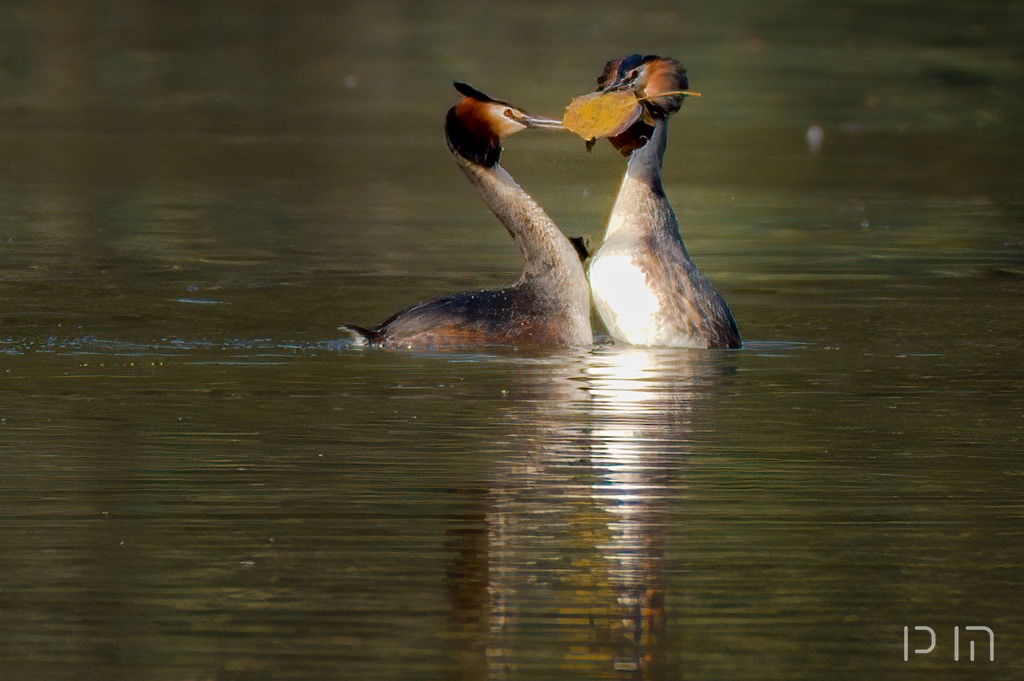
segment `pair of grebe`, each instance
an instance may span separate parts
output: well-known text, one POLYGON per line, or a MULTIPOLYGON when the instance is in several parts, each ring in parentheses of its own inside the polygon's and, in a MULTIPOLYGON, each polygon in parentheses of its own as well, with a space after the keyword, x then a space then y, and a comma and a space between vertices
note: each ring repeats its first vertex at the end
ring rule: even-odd
POLYGON ((613 93, 633 93, 637 112, 608 140, 630 160, 608 224, 605 242, 591 260, 589 283, 578 250, 531 197, 523 191, 499 164, 502 140, 525 129, 562 129, 561 121, 533 116, 506 102, 495 100, 462 83, 455 84, 462 98, 447 114, 445 128, 448 146, 458 165, 517 244, 524 260, 524 273, 516 283, 506 288, 441 296, 403 309, 373 328, 343 326, 360 344, 392 348, 441 348, 489 345, 569 347, 591 345, 590 295, 613 340, 641 346, 740 347, 738 327, 723 297, 692 263, 680 236, 678 222, 662 186, 661 169, 666 146, 668 118, 680 108, 687 85, 686 71, 678 61, 656 56, 631 55, 608 63, 598 80, 597 96, 613 93))

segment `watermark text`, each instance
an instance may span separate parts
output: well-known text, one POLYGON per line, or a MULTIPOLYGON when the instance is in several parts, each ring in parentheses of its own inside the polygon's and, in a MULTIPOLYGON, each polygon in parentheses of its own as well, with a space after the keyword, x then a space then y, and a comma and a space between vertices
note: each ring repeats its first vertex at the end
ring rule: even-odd
MULTIPOLYGON (((988 637, 989 661, 994 661, 995 649, 995 634, 991 628, 984 626, 965 626, 964 631, 969 643, 969 661, 975 661, 975 641, 971 634, 965 632, 986 632, 988 637)), ((928 646, 923 648, 913 648, 913 654, 926 655, 931 653, 937 648, 937 637, 933 628, 925 626, 913 626, 915 632, 919 631, 927 633, 928 646)), ((955 626, 953 634, 953 661, 960 661, 960 643, 961 635, 959 626, 955 626)), ((909 625, 903 628, 904 634, 904 662, 909 660, 911 649, 911 634, 909 625)), ((915 641, 920 641, 924 637, 914 633, 915 641)))

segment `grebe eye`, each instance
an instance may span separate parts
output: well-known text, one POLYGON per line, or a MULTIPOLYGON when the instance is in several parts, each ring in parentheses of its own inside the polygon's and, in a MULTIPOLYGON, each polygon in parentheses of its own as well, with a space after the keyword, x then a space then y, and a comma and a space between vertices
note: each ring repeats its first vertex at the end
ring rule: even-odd
POLYGON ((506 108, 503 113, 503 115, 507 118, 511 119, 515 119, 516 116, 514 111, 510 108, 506 108))

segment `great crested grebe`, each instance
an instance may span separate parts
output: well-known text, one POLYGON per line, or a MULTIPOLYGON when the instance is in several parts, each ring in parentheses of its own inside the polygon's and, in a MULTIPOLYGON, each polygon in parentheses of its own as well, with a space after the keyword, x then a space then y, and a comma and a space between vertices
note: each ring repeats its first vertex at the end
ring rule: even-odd
POLYGON ((510 103, 495 100, 464 83, 453 84, 463 98, 447 112, 445 130, 448 146, 458 165, 517 244, 524 260, 524 273, 514 285, 498 290, 485 290, 441 296, 401 310, 371 329, 343 325, 359 344, 377 347, 421 349, 498 344, 522 346, 583 346, 592 344, 589 287, 578 250, 540 207, 499 164, 502 139, 528 128, 561 129, 560 121, 530 115, 510 103))
POLYGON ((608 223, 605 240, 591 261, 589 274, 594 304, 613 339, 640 346, 678 346, 716 348, 740 348, 740 332, 726 300, 693 263, 683 242, 676 216, 662 186, 661 171, 667 141, 669 117, 681 107, 688 85, 686 71, 678 61, 666 57, 633 55, 609 62, 598 80, 598 92, 633 91, 645 114, 624 131, 608 138, 630 160, 608 223))

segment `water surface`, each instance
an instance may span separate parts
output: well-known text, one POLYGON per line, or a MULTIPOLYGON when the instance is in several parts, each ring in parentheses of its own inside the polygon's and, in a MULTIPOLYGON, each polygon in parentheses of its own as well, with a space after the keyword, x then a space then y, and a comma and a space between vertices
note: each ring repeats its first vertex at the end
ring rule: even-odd
MULTIPOLYGON (((1022 146, 1024 17, 1013 2, 701 3, 689 6, 552 3, 185 3, 0 3, 0 677, 15 679, 706 679, 1019 678, 1024 670, 1021 440, 1024 436, 1022 146), (450 161, 440 128, 457 79, 538 113, 558 114, 572 96, 589 89, 605 60, 635 50, 681 57, 701 97, 674 118, 664 177, 692 256, 730 301, 747 344, 735 353, 609 347, 559 353, 488 349, 457 353, 368 352, 338 342, 338 323, 373 324, 404 305, 446 292, 505 284, 518 277, 517 250, 450 161), (988 660, 986 635, 963 627, 986 626, 996 632, 995 661, 988 660), (805 136, 813 124, 825 133, 815 154, 805 136)), ((536 134, 509 139, 502 162, 568 233, 600 241, 624 163, 606 144, 587 154, 578 139, 536 134)))

